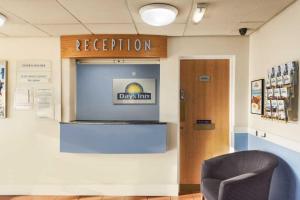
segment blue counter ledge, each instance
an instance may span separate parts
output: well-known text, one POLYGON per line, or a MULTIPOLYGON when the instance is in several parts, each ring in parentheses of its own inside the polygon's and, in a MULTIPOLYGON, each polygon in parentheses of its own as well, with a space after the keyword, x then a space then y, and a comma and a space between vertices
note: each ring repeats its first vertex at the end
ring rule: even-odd
POLYGON ((75 121, 68 123, 60 123, 60 151, 70 153, 94 153, 117 154, 127 154, 150 153, 163 153, 167 151, 167 124, 162 122, 152 121, 75 121))

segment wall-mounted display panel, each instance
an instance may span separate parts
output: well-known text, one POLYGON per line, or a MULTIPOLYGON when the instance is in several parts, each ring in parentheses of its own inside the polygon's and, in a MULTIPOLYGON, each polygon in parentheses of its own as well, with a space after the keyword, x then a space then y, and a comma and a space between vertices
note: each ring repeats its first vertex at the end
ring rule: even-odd
POLYGON ((299 65, 298 61, 292 61, 287 63, 270 68, 267 74, 265 89, 265 113, 264 117, 270 119, 276 120, 287 121, 291 122, 294 121, 298 121, 298 107, 299 85, 299 65))

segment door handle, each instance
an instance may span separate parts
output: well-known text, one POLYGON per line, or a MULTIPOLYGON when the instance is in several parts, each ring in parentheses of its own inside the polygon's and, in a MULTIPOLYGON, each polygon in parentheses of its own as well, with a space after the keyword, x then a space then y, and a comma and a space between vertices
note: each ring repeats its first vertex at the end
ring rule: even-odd
POLYGON ((215 123, 212 123, 212 120, 202 119, 198 119, 200 120, 196 120, 196 122, 194 124, 194 130, 214 130, 215 128, 215 123))
POLYGON ((180 120, 181 122, 185 121, 185 114, 186 116, 185 111, 185 93, 183 89, 180 89, 180 120))
POLYGON ((184 89, 180 89, 180 100, 183 101, 185 100, 185 93, 184 89))

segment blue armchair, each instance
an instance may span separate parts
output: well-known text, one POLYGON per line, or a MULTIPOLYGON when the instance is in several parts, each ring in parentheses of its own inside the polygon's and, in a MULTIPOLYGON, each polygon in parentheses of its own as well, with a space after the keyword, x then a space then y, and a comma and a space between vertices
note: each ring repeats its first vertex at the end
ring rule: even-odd
POLYGON ((205 200, 268 200, 271 181, 273 172, 278 164, 278 160, 275 155, 261 151, 243 151, 224 155, 204 161, 202 166, 201 181, 201 190, 205 200))

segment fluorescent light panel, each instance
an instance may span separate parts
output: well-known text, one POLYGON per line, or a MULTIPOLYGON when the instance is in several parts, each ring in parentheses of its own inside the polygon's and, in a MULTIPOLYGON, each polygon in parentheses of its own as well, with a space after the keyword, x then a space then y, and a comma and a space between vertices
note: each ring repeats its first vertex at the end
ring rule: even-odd
POLYGON ((194 12, 193 17, 192 19, 194 23, 199 23, 203 18, 204 17, 207 6, 208 5, 203 3, 199 3, 198 2, 197 7, 194 12))
POLYGON ((0 27, 4 25, 7 19, 6 16, 0 13, 0 27))

